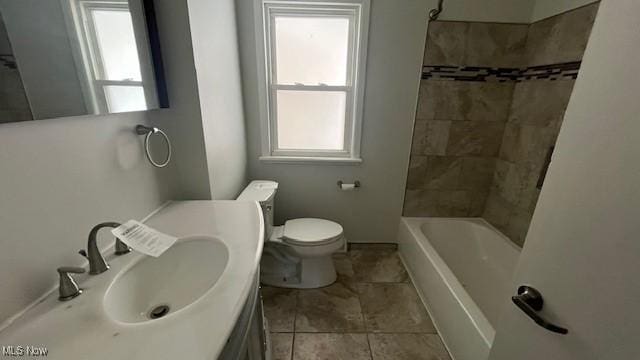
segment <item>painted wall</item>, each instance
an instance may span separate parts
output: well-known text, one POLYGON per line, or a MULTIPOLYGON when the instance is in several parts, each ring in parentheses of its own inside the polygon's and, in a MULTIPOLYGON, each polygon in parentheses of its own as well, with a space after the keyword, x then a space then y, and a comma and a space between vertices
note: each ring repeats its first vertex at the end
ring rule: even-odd
POLYGON ((532 13, 530 21, 535 22, 548 17, 552 16, 595 2, 594 0, 560 0, 562 1, 554 0, 536 0, 532 10, 532 13))
POLYGON ((200 101, 200 111, 202 119, 210 184, 210 191, 213 199, 235 199, 246 183, 246 145, 237 32, 235 8, 234 0, 207 1, 203 0, 189 0, 189 15, 195 65, 197 74, 197 83, 200 101))
MULTIPOLYGON (((86 247, 87 235, 93 225, 106 220, 122 221, 132 218, 141 218, 169 199, 210 198, 210 192, 189 27, 186 1, 156 0, 156 5, 171 105, 171 109, 93 117, 78 117, 0 125, 0 189, 0 230, 0 243, 3 247, 0 257, 0 323, 57 285, 56 267, 85 264, 85 260, 76 251, 86 247), (138 123, 158 125, 167 131, 173 140, 176 157, 168 168, 157 170, 148 163, 143 155, 141 138, 133 133, 133 127, 138 123)), ((106 230, 99 245, 104 248, 113 244, 106 230)))
POLYGON ((426 29, 428 4, 420 0, 390 1, 372 1, 362 139, 362 157, 364 161, 361 165, 328 165, 276 164, 260 162, 260 132, 258 106, 256 48, 254 34, 253 1, 237 0, 238 8, 244 92, 247 123, 249 166, 250 179, 276 179, 280 184, 275 206, 276 222, 297 217, 320 217, 338 221, 343 225, 349 242, 394 242, 398 221, 401 211, 415 109, 426 29), (363 183, 359 191, 345 192, 338 191, 336 181, 352 182, 357 179, 363 183))

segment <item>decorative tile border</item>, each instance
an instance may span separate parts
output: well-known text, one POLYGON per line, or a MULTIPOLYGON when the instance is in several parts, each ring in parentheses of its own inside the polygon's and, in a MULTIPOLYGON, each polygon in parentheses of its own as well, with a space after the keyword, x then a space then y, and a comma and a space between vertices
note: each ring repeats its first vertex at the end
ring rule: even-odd
POLYGON ((575 62, 571 62, 522 68, 505 68, 462 66, 432 65, 423 66, 422 79, 462 81, 493 82, 519 82, 529 80, 559 80, 576 79, 581 65, 580 61, 575 62))

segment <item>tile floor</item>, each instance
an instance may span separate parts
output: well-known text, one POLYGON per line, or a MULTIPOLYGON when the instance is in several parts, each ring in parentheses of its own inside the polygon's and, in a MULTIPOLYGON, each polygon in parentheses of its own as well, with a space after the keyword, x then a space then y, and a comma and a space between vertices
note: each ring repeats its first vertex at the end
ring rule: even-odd
POLYGON ((451 360, 418 296, 398 256, 395 245, 372 245, 352 245, 348 253, 334 255, 339 280, 332 285, 321 289, 302 290, 263 287, 265 314, 269 322, 275 360, 451 360))

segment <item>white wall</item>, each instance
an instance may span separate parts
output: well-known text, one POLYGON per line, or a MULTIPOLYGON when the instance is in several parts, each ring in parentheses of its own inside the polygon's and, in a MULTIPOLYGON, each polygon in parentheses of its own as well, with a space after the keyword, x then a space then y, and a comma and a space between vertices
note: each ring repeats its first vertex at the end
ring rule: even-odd
POLYGON ((548 17, 552 16, 595 2, 594 0, 536 0, 533 9, 531 16, 531 22, 538 21, 548 17))
POLYGON ((234 0, 209 1, 205 0, 188 0, 191 32, 200 101, 200 106, 206 149, 211 195, 214 199, 235 199, 246 183, 246 146, 238 45, 235 8, 234 0))
POLYGON ((312 216, 336 220, 344 226, 348 240, 356 242, 393 242, 402 208, 414 116, 416 105, 427 20, 427 4, 421 0, 385 1, 376 0, 372 1, 362 139, 362 157, 365 161, 359 165, 335 165, 269 164, 260 162, 260 133, 257 90, 257 70, 253 22, 253 1, 237 0, 241 51, 248 139, 249 171, 251 179, 273 179, 281 184, 276 200, 276 221, 297 217, 312 216), (350 183, 357 179, 362 182, 362 189, 352 192, 339 192, 336 184, 339 179, 350 183))
MULTIPOLYGON (((57 284, 56 268, 65 265, 81 265, 85 261, 76 251, 86 247, 87 235, 93 225, 106 220, 122 221, 132 218, 141 218, 167 200, 174 198, 208 198, 210 193, 195 76, 190 40, 186 1, 156 0, 156 4, 171 105, 171 109, 90 117, 78 117, 0 125, 0 230, 0 289, 0 322, 19 311, 57 284), (133 133, 134 126, 140 123, 158 125, 167 130, 174 143, 175 155, 173 163, 167 169, 155 170, 143 156, 141 138, 133 133)), ((105 235, 100 247, 111 246, 113 239, 105 235)))

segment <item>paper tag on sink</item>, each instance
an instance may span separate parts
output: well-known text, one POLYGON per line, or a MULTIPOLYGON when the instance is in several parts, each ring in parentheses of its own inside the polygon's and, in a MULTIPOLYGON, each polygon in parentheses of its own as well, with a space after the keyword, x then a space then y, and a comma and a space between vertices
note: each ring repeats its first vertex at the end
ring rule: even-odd
POLYGON ((111 231, 113 235, 129 246, 133 249, 144 254, 155 257, 158 257, 173 245, 177 241, 176 237, 166 234, 147 226, 140 222, 135 220, 130 220, 111 231))

